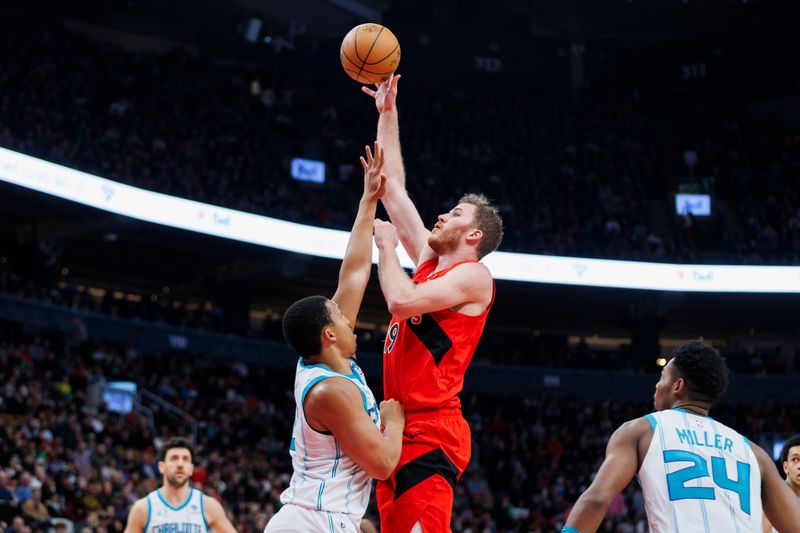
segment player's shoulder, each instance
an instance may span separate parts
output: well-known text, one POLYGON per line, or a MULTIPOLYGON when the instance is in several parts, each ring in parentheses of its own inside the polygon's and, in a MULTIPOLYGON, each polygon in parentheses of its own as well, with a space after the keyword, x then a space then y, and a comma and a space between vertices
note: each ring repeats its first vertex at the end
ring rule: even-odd
POLYGON ((222 508, 222 504, 215 498, 206 494, 202 491, 198 491, 201 499, 202 499, 204 510, 207 514, 210 510, 212 513, 222 508))
POLYGON ((652 432, 653 428, 652 421, 645 416, 629 420, 620 425, 615 432, 614 435, 617 439, 633 439, 638 440, 638 438, 652 432))
POLYGON ((147 521, 150 511, 149 494, 137 500, 130 508, 128 521, 129 525, 144 528, 147 521))
POLYGON ((762 472, 763 472, 765 468, 774 467, 774 464, 772 459, 766 451, 759 445, 755 443, 744 437, 746 442, 750 447, 759 465, 762 472))
POLYGON ((149 493, 135 501, 131 508, 131 510, 142 508, 147 509, 147 508, 149 504, 149 498, 151 493, 149 493))
POLYGON ((449 277, 451 280, 466 283, 472 286, 483 288, 493 286, 494 281, 490 270, 483 263, 476 261, 467 261, 456 265, 452 267, 445 277, 449 277))
POLYGON ((312 386, 306 395, 304 402, 306 409, 313 407, 318 404, 330 407, 334 407, 349 404, 352 399, 357 397, 358 393, 354 384, 352 381, 342 376, 331 376, 321 380, 312 386))

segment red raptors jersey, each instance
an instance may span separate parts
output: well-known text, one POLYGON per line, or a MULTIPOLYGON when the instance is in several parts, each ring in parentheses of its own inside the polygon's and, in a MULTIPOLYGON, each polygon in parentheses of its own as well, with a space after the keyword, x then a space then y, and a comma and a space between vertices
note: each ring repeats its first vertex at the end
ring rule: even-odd
MULTIPOLYGON (((495 294, 484 312, 477 316, 469 316, 447 309, 401 320, 393 316, 389 326, 384 347, 384 397, 399 400, 407 411, 413 411, 444 408, 460 408, 460 401, 457 396, 463 388, 464 376, 483 332, 488 313, 495 294)), ((432 259, 419 266, 411 280, 418 284, 442 277, 462 262, 434 274, 439 259, 432 259)))

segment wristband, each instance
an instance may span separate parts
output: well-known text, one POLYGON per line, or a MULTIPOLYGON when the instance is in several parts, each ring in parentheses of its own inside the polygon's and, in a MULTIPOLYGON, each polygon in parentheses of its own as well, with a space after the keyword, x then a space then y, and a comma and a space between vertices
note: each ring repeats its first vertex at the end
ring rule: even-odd
POLYGON ((564 526, 561 531, 561 533, 580 533, 580 531, 570 526, 564 526))

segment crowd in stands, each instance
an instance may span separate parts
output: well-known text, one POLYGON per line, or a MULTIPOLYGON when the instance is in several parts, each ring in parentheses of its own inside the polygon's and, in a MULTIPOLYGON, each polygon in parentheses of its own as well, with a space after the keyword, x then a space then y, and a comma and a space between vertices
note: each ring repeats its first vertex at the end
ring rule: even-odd
MULTIPOLYGON (((535 253, 659 261, 797 264, 800 260, 800 193, 792 186, 800 161, 798 134, 779 124, 736 111, 701 112, 671 102, 651 101, 632 91, 614 101, 601 100, 573 106, 537 95, 528 84, 475 81, 465 84, 432 86, 408 76, 401 81, 400 112, 409 191, 427 222, 453 206, 462 192, 483 191, 499 203, 507 229, 502 249, 535 253), (714 195, 712 220, 675 215, 671 197, 680 182, 690 182, 714 195)), ((310 70, 266 68, 256 71, 218 65, 180 50, 161 54, 127 51, 111 44, 97 42, 53 25, 34 32, 4 22, 0 45, 0 145, 140 187, 243 210, 326 227, 349 228, 360 189, 358 153, 374 137, 376 113, 371 103, 345 75, 327 78, 310 70), (289 158, 296 156, 323 159, 329 167, 324 187, 297 183, 289 177, 289 158)))
MULTIPOLYGON (((259 532, 279 506, 279 493, 287 486, 291 471, 287 446, 295 410, 291 394, 292 372, 239 361, 218 361, 202 354, 172 353, 142 354, 131 344, 99 344, 57 331, 22 333, 17 327, 3 322, 0 344, 0 502, 0 526, 10 533, 36 532, 64 526, 78 532, 122 532, 130 504, 161 484, 156 465, 160 445, 173 435, 190 435, 190 426, 156 408, 152 420, 134 410, 124 415, 109 410, 102 400, 103 384, 115 380, 132 380, 193 415, 198 423, 194 486, 222 502, 239 532, 259 532)), ((514 397, 499 395, 463 396, 464 411, 473 432, 472 462, 457 488, 453 518, 454 530, 466 532, 547 532, 559 530, 572 504, 590 481, 603 456, 607 438, 620 423, 651 411, 651 399, 629 402, 537 395, 514 397)), ((715 410, 714 417, 768 446, 760 436, 793 431, 792 424, 800 414, 800 404, 776 400, 764 403, 724 403, 715 410)), ((642 494, 634 483, 612 505, 601 532, 640 533, 646 531, 642 494)), ((370 384, 380 398, 380 384, 374 378, 370 384)), ((374 507, 367 514, 376 520, 374 507)))
MULTIPOLYGON (((427 221, 453 206, 462 192, 481 190, 499 202, 507 227, 504 251, 663 261, 728 261, 752 264, 800 264, 800 190, 793 185, 800 161, 800 137, 783 126, 735 112, 691 114, 667 111, 633 96, 585 107, 535 101, 524 87, 510 85, 431 88, 406 77, 401 84, 401 128, 410 192, 427 221), (676 177, 690 174, 712 185, 717 215, 710 221, 671 215, 669 197, 676 177)), ((350 80, 321 78, 311 73, 258 71, 218 66, 179 50, 162 55, 126 51, 50 25, 34 33, 0 20, 0 145, 136 186, 294 221, 345 229, 350 226, 360 188, 358 148, 373 139, 376 115, 372 104, 350 80), (290 156, 320 158, 328 162, 328 183, 321 187, 297 183, 288 176, 290 156)), ((140 353, 133 343, 94 344, 85 330, 30 332, 0 321, 0 533, 55 531, 122 532, 130 504, 161 484, 156 465, 160 445, 171 436, 190 433, 187 424, 154 405, 152 419, 137 411, 116 413, 103 404, 101 390, 112 380, 131 380, 191 414, 198 422, 194 485, 221 501, 240 532, 260 532, 274 512, 291 473, 288 446, 295 406, 291 394, 292 372, 239 361, 221 361, 204 354, 140 353)), ((461 532, 546 532, 559 530, 566 514, 601 462, 608 437, 621 422, 651 411, 651 401, 627 402, 543 396, 511 397, 498 394, 462 397, 473 435, 473 458, 457 489, 452 527, 461 532)), ((88 294, 67 277, 41 284, 1 267, 0 292, 127 319, 224 332, 222 311, 214 305, 189 307, 165 296, 138 301, 88 294)), ((490 351, 492 363, 635 371, 626 351, 598 353, 582 343, 572 347, 565 338, 487 334, 477 358, 490 351)), ((781 401, 758 403, 723 403, 712 415, 759 442, 759 435, 794 432, 800 404, 781 401)), ((601 532, 642 533, 647 530, 642 494, 634 483, 613 503, 601 532)), ((730 367, 741 373, 784 373, 788 363, 778 351, 754 352, 730 348, 730 367)), ((279 341, 280 330, 271 322, 262 335, 279 341)), ((379 346, 382 333, 375 330, 370 347, 379 346)), ((378 379, 371 382, 377 397, 382 396, 378 379)))
MULTIPOLYGON (((226 327, 224 310, 210 302, 202 304, 188 302, 162 294, 155 299, 145 297, 134 301, 107 289, 102 296, 93 295, 68 277, 62 277, 60 281, 49 284, 22 278, 7 265, 0 265, 0 293, 59 306, 74 310, 101 314, 132 321, 166 325, 213 333, 233 333, 226 327)), ((494 365, 505 365, 634 372, 656 371, 652 360, 642 361, 629 344, 610 349, 592 349, 585 339, 571 343, 565 335, 544 334, 528 331, 495 331, 490 328, 485 332, 474 359, 494 365)), ((797 372, 798 368, 793 354, 783 353, 779 345, 766 343, 762 346, 745 348, 734 344, 720 348, 728 359, 729 366, 734 372, 742 374, 775 375, 797 372)), ((381 353, 386 333, 384 323, 366 328, 357 325, 356 331, 361 352, 381 353)), ((266 317, 258 328, 252 326, 245 336, 283 342, 279 312, 266 317)), ((83 322, 76 316, 75 320, 79 325, 83 322)))
POLYGON ((169 294, 139 295, 134 299, 128 297, 124 292, 107 289, 97 289, 93 291, 77 282, 69 276, 58 276, 54 280, 42 279, 33 279, 29 272, 24 278, 17 273, 18 269, 12 269, 7 265, 0 265, 0 292, 22 298, 31 299, 71 309, 99 313, 133 321, 156 323, 210 332, 228 333, 223 322, 224 310, 210 302, 187 302, 169 294))

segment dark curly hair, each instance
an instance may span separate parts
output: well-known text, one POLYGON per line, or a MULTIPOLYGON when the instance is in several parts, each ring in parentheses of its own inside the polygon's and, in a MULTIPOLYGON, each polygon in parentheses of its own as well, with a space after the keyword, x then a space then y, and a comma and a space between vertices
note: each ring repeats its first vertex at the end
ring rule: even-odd
POLYGON ((715 403, 724 393, 729 383, 729 372, 725 360, 715 348, 699 340, 691 340, 677 347, 672 353, 672 365, 678 376, 684 379, 690 396, 694 399, 715 403))
POLYGON ((180 437, 174 437, 165 443, 161 450, 159 458, 160 461, 165 461, 168 452, 172 449, 180 448, 184 448, 188 450, 193 462, 194 454, 193 447, 190 441, 184 438, 180 437))
POLYGON ((319 355, 322 350, 321 335, 323 329, 332 323, 327 303, 328 299, 318 295, 304 298, 294 303, 288 308, 283 317, 282 324, 284 337, 293 350, 301 357, 309 357, 319 355))
POLYGON ((800 446, 800 435, 794 435, 785 441, 781 451, 781 462, 787 462, 790 449, 793 447, 800 446))

